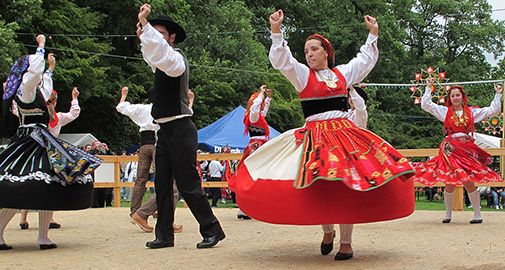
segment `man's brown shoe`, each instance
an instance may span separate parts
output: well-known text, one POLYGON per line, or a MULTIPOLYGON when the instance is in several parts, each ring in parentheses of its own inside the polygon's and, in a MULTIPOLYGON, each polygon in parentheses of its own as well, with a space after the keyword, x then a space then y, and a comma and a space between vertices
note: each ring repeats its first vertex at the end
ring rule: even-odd
POLYGON ((153 231, 153 227, 152 227, 149 225, 147 220, 141 217, 136 213, 134 213, 131 218, 131 222, 137 225, 145 232, 151 233, 153 231))

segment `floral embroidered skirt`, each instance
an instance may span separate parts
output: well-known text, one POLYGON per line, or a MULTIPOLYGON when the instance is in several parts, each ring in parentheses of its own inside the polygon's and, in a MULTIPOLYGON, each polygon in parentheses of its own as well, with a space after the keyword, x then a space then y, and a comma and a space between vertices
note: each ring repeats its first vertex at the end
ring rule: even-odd
POLYGON ((19 127, 16 135, 6 149, 0 155, 0 208, 36 209, 49 210, 77 210, 91 207, 93 194, 93 180, 90 174, 102 163, 100 159, 81 150, 74 146, 52 136, 44 125, 33 124, 19 127))
POLYGON ((415 173, 409 162, 390 145, 372 132, 358 128, 349 120, 340 118, 321 121, 307 122, 303 128, 288 131, 265 144, 245 159, 232 178, 230 185, 236 192, 240 209, 253 218, 270 223, 302 225, 363 223, 396 219, 410 215, 414 209, 413 183, 409 178, 415 173))
POLYGON ((469 181, 477 183, 502 182, 503 180, 500 175, 485 165, 491 163, 492 159, 490 155, 475 144, 473 138, 467 134, 462 136, 446 136, 439 147, 439 154, 435 157, 425 162, 418 162, 413 164, 416 169, 416 174, 413 180, 429 186, 434 185, 439 182, 456 186, 460 186, 469 181))

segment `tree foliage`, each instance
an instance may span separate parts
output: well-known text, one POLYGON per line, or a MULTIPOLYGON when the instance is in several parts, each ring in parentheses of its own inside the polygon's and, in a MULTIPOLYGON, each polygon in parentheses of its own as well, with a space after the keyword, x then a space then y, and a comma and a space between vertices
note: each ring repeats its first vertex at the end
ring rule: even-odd
MULTIPOLYGON (((274 91, 274 100, 267 118, 271 125, 282 131, 303 125, 303 116, 297 95, 290 83, 277 71, 272 69, 268 59, 270 40, 268 16, 279 7, 286 13, 284 28, 285 36, 294 55, 299 61, 304 62, 303 46, 307 35, 317 32, 327 36, 335 47, 337 64, 346 63, 355 56, 367 38, 368 32, 363 22, 363 15, 371 15, 378 18, 380 29, 379 47, 380 55, 377 65, 367 78, 366 82, 408 83, 419 69, 434 66, 445 68, 452 81, 463 81, 505 78, 505 62, 493 68, 485 60, 484 52, 499 56, 503 51, 504 23, 491 20, 491 8, 486 0, 380 0, 374 1, 352 0, 335 1, 327 0, 282 1, 276 0, 206 0, 150 0, 154 16, 168 14, 187 29, 188 39, 179 45, 190 62, 190 87, 196 94, 194 120, 198 128, 204 127, 239 105, 245 106, 249 95, 264 83, 274 91)), ((117 150, 136 144, 139 138, 138 129, 128 118, 118 114, 115 110, 122 86, 127 85, 130 89, 128 100, 134 103, 146 102, 146 92, 152 85, 154 75, 142 59, 138 38, 134 36, 138 10, 143 1, 53 0, 7 0, 0 3, 0 79, 5 80, 13 61, 22 54, 33 53, 36 33, 48 34, 47 51, 56 53, 58 62, 53 81, 60 97, 58 110, 67 110, 70 105, 70 90, 76 85, 81 92, 81 116, 63 131, 67 132, 90 132, 117 150)), ((437 120, 413 105, 408 88, 387 88, 367 87, 370 98, 368 105, 370 118, 369 128, 399 148, 435 147, 441 140, 442 126, 437 120)), ((471 101, 485 107, 492 98, 492 85, 468 86, 471 101)))

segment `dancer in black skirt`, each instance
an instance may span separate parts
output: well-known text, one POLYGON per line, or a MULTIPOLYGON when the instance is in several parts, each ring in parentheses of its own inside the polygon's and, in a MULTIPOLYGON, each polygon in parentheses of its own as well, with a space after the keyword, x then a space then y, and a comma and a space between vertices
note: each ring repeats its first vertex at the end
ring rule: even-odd
POLYGON ((37 40, 38 46, 36 54, 23 56, 18 59, 13 66, 7 81, 3 96, 3 105, 7 106, 15 99, 18 109, 20 124, 16 134, 8 146, 0 155, 0 212, 0 250, 13 249, 4 242, 3 233, 8 223, 19 209, 39 209, 39 236, 37 242, 42 250, 58 247, 47 237, 51 215, 51 210, 75 210, 89 208, 92 202, 93 183, 89 174, 100 165, 101 160, 51 135, 46 126, 53 119, 46 104, 52 92, 52 80, 50 71, 44 72, 45 65, 44 56, 45 35, 38 35, 37 40))

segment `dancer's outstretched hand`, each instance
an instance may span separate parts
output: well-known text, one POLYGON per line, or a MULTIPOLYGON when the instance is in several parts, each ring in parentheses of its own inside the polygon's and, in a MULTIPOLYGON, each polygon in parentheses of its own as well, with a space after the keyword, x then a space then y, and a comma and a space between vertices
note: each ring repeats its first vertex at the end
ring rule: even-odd
POLYGON ((124 86, 121 90, 122 97, 123 96, 127 96, 128 94, 128 90, 130 89, 126 86, 124 86))
POLYGON ((120 102, 124 102, 125 101, 128 94, 128 88, 129 87, 125 86, 121 89, 121 97, 120 102))
POLYGON ((81 92, 79 92, 77 87, 74 87, 72 91, 72 98, 73 100, 77 100, 80 93, 81 92))
POLYGON ((267 85, 262 85, 263 86, 260 86, 259 90, 261 91, 259 92, 264 94, 267 88, 267 85))
POLYGON ((371 34, 378 36, 379 32, 379 27, 376 18, 375 18, 371 16, 367 15, 363 17, 365 18, 364 19, 365 23, 371 34))
POLYGON ((267 97, 272 98, 272 90, 268 88, 267 88, 265 92, 266 92, 267 97))
POLYGON ((284 19, 284 14, 282 10, 280 9, 270 15, 269 20, 271 27, 271 32, 274 33, 279 33, 281 32, 280 28, 284 19))
POLYGON ((140 8, 138 15, 139 22, 144 26, 147 24, 147 18, 150 14, 151 10, 151 6, 149 4, 145 3, 140 8))
POLYGON ((432 87, 434 83, 434 79, 433 78, 430 78, 426 79, 426 81, 427 87, 432 88, 432 87))
POLYGON ((47 58, 48 62, 48 70, 50 70, 51 72, 55 72, 54 71, 56 64, 56 59, 54 54, 53 53, 49 53, 47 58))
POLYGON ((45 45, 46 39, 45 35, 40 34, 40 35, 37 36, 36 40, 38 44, 38 48, 39 47, 43 48, 45 45))
POLYGON ((502 94, 503 92, 503 86, 499 84, 495 84, 495 88, 496 94, 502 94))

